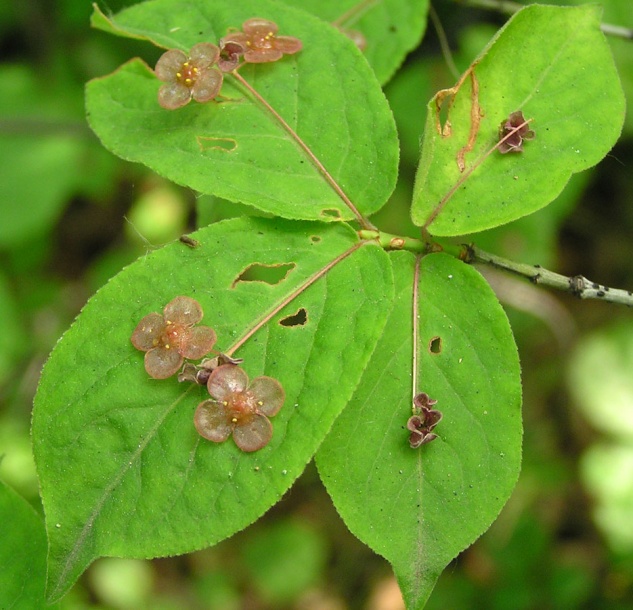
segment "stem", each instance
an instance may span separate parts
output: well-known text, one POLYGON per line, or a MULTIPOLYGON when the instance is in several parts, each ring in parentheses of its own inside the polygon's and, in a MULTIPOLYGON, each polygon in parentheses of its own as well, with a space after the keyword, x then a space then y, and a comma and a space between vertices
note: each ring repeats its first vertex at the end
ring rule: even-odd
POLYGON ((230 357, 241 347, 260 329, 272 319, 282 309, 339 263, 368 242, 360 241, 334 259, 324 267, 312 275, 302 284, 285 298, 252 327, 234 344, 228 349, 223 353, 230 357))
POLYGON ((481 263, 525 277, 535 284, 568 292, 581 299, 595 299, 633 307, 633 293, 627 290, 612 288, 593 282, 581 275, 568 277, 548 270, 538 265, 533 265, 518 263, 484 251, 474 246, 464 246, 460 258, 468 263, 481 263))
POLYGON ((458 245, 450 243, 438 243, 428 236, 428 242, 413 238, 393 235, 375 230, 362 230, 357 233, 361 239, 375 242, 386 250, 405 250, 418 255, 418 259, 428 254, 439 252, 443 252, 470 264, 476 263, 489 265, 494 268, 501 269, 526 278, 535 284, 568 292, 581 299, 595 299, 633 307, 633 292, 627 290, 607 287, 599 284, 579 275, 569 277, 548 270, 539 265, 533 265, 516 262, 484 251, 473 245, 458 245))
POLYGON ((384 250, 405 250, 420 254, 428 254, 431 250, 433 245, 418 239, 405 236, 398 236, 376 230, 362 230, 357 233, 362 240, 374 241, 380 245, 384 250))
POLYGON ((378 0, 364 0, 353 6, 339 17, 332 22, 332 25, 339 27, 344 27, 344 22, 350 22, 349 25, 358 20, 363 13, 370 9, 372 5, 377 4, 378 0))
POLYGON ((460 72, 455 64, 445 31, 432 3, 429 3, 429 15, 437 35, 441 50, 445 61, 450 71, 456 80, 458 80, 460 76, 460 72))
POLYGON ((265 107, 299 146, 326 181, 346 205, 352 212, 363 229, 373 229, 371 222, 362 215, 346 194, 320 161, 306 144, 294 130, 277 112, 241 75, 236 69, 231 73, 253 96, 257 101, 265 107))
MULTIPOLYGON (((510 0, 453 0, 458 3, 475 8, 489 9, 502 13, 511 15, 517 12, 526 6, 510 0)), ((611 24, 601 23, 601 31, 605 34, 631 40, 633 37, 633 30, 626 27, 611 24)))
MULTIPOLYGON (((417 395, 418 365, 419 335, 419 287, 420 263, 423 255, 419 254, 416 259, 413 282, 412 317, 413 340, 412 361, 412 404, 413 398, 417 395)), ((417 413, 414 405, 412 411, 414 415, 417 413)))

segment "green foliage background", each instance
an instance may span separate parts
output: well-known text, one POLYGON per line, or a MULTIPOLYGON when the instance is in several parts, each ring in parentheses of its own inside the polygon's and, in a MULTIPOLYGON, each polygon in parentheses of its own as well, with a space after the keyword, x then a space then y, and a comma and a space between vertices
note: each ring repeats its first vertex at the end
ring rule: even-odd
MULTIPOLYGON (((33 10, 16 1, 0 7, 0 43, 4 52, 0 72, 0 317, 0 478, 28 500, 41 513, 29 439, 30 414, 35 386, 44 359, 89 296, 127 263, 192 228, 195 209, 218 219, 231 214, 220 201, 197 197, 140 167, 120 161, 105 151, 87 128, 83 108, 83 83, 111 71, 130 57, 140 56, 151 65, 160 53, 146 44, 111 37, 88 28, 90 5, 67 0, 33 10)), ((515 492, 497 522, 441 576, 428 608, 628 608, 633 602, 633 538, 628 521, 633 508, 633 482, 630 477, 633 394, 626 372, 633 352, 631 313, 600 303, 581 303, 491 274, 490 281, 505 300, 520 351, 523 372, 525 436, 523 470, 515 492)), ((63 608, 158 608, 323 607, 327 601, 351 608, 385 608, 392 576, 388 564, 360 544, 344 527, 311 466, 282 501, 251 528, 212 548, 182 557, 152 561, 103 559, 93 565, 59 606, 63 608)), ((629 112, 620 144, 595 171, 577 176, 554 204, 527 218, 477 236, 477 245, 518 260, 542 264, 571 275, 578 272, 608 285, 633 288, 630 248, 633 220, 630 204, 633 124, 629 112)), ((385 90, 395 112, 403 148, 400 172, 406 179, 374 221, 387 231, 417 235, 407 216, 424 117, 419 103, 455 81, 440 53, 436 34, 430 26, 424 41, 385 90)), ((461 71, 478 54, 504 20, 499 15, 465 8, 446 1, 436 6, 461 71)), ((44 527, 14 493, 2 487, 2 523, 17 522, 35 531, 33 546, 41 545, 44 527)), ((609 38, 631 107, 633 50, 630 42, 609 38)), ((604 20, 633 28, 633 10, 627 0, 606 2, 604 20)), ((122 3, 108 2, 114 12, 122 3)))

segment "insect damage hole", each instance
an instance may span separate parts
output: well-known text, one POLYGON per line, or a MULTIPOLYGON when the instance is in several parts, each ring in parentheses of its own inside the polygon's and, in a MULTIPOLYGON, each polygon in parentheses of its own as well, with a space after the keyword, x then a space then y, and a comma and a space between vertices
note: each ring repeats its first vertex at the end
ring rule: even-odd
POLYGON ((442 340, 440 336, 435 336, 430 339, 428 346, 428 352, 435 355, 441 353, 442 349, 442 340))
POLYGON ((327 219, 336 220, 341 220, 341 215, 339 210, 334 208, 328 208, 321 210, 320 214, 323 218, 327 219))
POLYGON ((214 150, 229 153, 234 152, 238 146, 237 140, 230 138, 197 136, 196 136, 196 139, 201 152, 205 152, 210 150, 214 150))
POLYGON ((285 280, 290 272, 296 267, 296 263, 263 264, 261 263, 252 263, 242 271, 234 281, 231 286, 233 289, 239 282, 259 282, 271 285, 276 285, 285 280))
POLYGON ((303 326, 307 323, 307 312, 305 308, 300 308, 296 313, 291 315, 287 316, 279 321, 280 326, 290 327, 303 326))

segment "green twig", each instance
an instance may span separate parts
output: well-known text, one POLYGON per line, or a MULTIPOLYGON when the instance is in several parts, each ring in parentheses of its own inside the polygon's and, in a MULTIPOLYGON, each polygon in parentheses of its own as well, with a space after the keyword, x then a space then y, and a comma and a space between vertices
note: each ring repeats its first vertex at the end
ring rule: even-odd
POLYGON ((567 292, 581 299, 596 299, 629 306, 633 306, 633 293, 626 290, 608 287, 592 281, 581 275, 567 276, 550 271, 538 265, 531 265, 512 261, 484 251, 474 246, 465 246, 461 259, 468 263, 480 263, 489 265, 495 268, 501 269, 526 278, 535 284, 567 292))
POLYGON ((540 266, 516 262, 487 252, 473 245, 458 245, 447 243, 430 242, 408 237, 403 237, 377 231, 362 230, 358 232, 361 239, 374 241, 387 250, 404 250, 423 255, 435 252, 444 252, 469 264, 484 264, 526 278, 535 284, 567 292, 581 299, 595 299, 633 307, 633 292, 624 289, 612 288, 592 281, 581 275, 567 276, 550 271, 540 266))
MULTIPOLYGON (((528 6, 511 0, 453 0, 457 3, 472 7, 493 10, 506 14, 512 15, 526 6, 528 6)), ((602 23, 601 28, 602 32, 609 35, 631 40, 633 39, 633 29, 616 25, 602 23)))

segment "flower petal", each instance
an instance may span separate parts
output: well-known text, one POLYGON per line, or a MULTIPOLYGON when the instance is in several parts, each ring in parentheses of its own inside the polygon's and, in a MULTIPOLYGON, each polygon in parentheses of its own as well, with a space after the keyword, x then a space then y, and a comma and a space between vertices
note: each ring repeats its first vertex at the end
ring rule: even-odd
POLYGON ((191 98, 191 90, 184 85, 178 82, 170 82, 160 87, 158 94, 158 101, 160 106, 168 110, 174 110, 184 106, 190 102, 191 98))
POLYGON ((219 59, 219 49, 215 44, 202 42, 195 45, 190 49, 189 57, 194 64, 199 68, 206 68, 214 64, 219 59))
POLYGON ((181 342, 180 352, 182 356, 188 359, 198 360, 208 354, 211 350, 216 341, 216 333, 212 328, 205 326, 198 326, 186 330, 181 342))
POLYGON ((183 362, 183 357, 174 349, 168 349, 162 346, 159 346, 147 352, 144 359, 145 369, 150 376, 156 379, 165 379, 177 373, 183 362))
POLYGON ((175 48, 164 53, 159 59, 155 68, 155 73, 158 78, 163 81, 168 82, 177 80, 176 73, 179 72, 187 58, 184 52, 175 48))
POLYGON ((162 315, 155 313, 150 313, 141 320, 135 329, 130 339, 135 348, 142 351, 147 351, 156 347, 164 330, 165 326, 164 320, 162 315))
POLYGON ((249 418, 247 422, 241 425, 236 426, 233 432, 233 437, 236 444, 242 451, 249 452, 257 451, 265 446, 271 440, 273 432, 273 427, 267 417, 263 415, 255 414, 253 418, 249 418))
POLYGON ((274 35, 278 32, 278 27, 276 23, 262 18, 251 18, 243 23, 242 27, 244 32, 253 37, 258 36, 263 37, 270 34, 274 35))
POLYGON ((243 57, 247 63, 265 63, 277 61, 283 57, 282 52, 272 48, 271 49, 259 50, 250 50, 246 51, 243 57))
POLYGON ((302 48, 302 42, 297 38, 289 36, 279 36, 275 38, 274 45, 276 49, 280 51, 284 54, 293 54, 299 52, 302 48))
POLYGON ((224 401, 229 399, 233 394, 244 391, 248 385, 248 377, 244 370, 237 366, 232 364, 226 364, 218 367, 213 371, 207 383, 207 387, 210 394, 218 401, 224 401))
POLYGON ((261 376, 254 379, 248 389, 252 394, 257 402, 257 411, 268 416, 273 416, 278 413, 283 405, 285 398, 285 392, 281 384, 274 378, 265 376, 261 376))
POLYGON ((210 441, 217 442, 222 442, 227 440, 234 428, 234 424, 231 420, 230 415, 224 405, 213 400, 206 400, 198 405, 194 417, 194 425, 199 434, 210 441))
POLYGON ((430 430, 434 428, 439 422, 443 416, 441 412, 437 410, 426 410, 425 413, 424 425, 426 429, 430 430))
POLYGON ((223 80, 223 74, 217 69, 214 68, 202 71, 192 88, 193 98, 198 102, 202 103, 210 101, 219 94, 223 80))
POLYGON ((180 324, 190 326, 200 321, 203 316, 203 312, 199 303, 194 299, 184 296, 178 296, 168 303, 164 309, 164 319, 175 324, 180 324))

